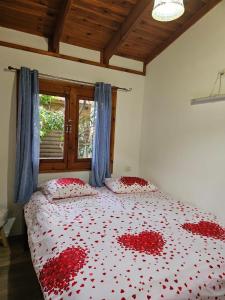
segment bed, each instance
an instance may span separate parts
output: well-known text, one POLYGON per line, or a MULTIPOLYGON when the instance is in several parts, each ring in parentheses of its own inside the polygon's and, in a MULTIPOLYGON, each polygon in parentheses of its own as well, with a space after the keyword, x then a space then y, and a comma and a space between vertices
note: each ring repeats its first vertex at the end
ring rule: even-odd
POLYGON ((160 300, 225 299, 225 233, 224 229, 215 216, 179 202, 175 201, 160 191, 140 194, 128 194, 118 195, 105 188, 100 188, 97 196, 67 199, 54 202, 49 202, 41 192, 34 193, 30 201, 25 207, 25 215, 28 231, 28 238, 33 264, 43 292, 44 298, 48 300, 58 299, 63 300, 71 299, 78 300, 140 300, 145 299, 160 300))

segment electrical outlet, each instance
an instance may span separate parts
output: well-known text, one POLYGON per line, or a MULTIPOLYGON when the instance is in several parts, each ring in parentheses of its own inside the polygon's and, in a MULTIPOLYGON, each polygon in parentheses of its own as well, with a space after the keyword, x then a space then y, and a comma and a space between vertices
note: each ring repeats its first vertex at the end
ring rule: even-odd
POLYGON ((131 171, 131 167, 129 166, 125 166, 124 170, 126 171, 124 172, 128 172, 127 173, 131 171))

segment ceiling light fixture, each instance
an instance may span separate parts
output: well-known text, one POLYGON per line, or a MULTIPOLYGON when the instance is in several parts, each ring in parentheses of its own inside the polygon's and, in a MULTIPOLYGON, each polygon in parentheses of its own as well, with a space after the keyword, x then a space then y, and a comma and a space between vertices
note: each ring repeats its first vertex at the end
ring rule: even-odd
POLYGON ((183 2, 183 0, 155 0, 154 3, 154 7, 152 12, 152 16, 155 20, 165 22, 174 20, 182 16, 185 10, 183 2))

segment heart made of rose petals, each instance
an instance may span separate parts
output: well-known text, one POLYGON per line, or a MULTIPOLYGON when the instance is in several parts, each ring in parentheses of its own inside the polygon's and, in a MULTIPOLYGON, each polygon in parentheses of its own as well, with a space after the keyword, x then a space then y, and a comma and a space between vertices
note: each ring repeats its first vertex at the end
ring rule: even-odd
POLYGON ((85 185, 85 182, 82 180, 78 178, 60 178, 56 180, 57 184, 61 186, 64 186, 72 184, 77 185, 75 184, 80 185, 82 186, 85 185))
POLYGON ((200 235, 202 236, 214 238, 214 239, 225 240, 225 229, 223 228, 219 225, 213 222, 203 221, 198 222, 200 223, 186 223, 182 225, 182 228, 194 234, 200 235))
POLYGON ((148 185, 148 181, 145 180, 145 179, 137 177, 126 177, 124 176, 120 178, 120 182, 125 185, 127 186, 131 186, 135 184, 142 186, 146 186, 148 185))
POLYGON ((70 247, 61 252, 58 257, 51 258, 46 262, 41 270, 39 275, 39 279, 44 291, 49 294, 53 293, 56 295, 64 291, 68 291, 70 283, 74 279, 78 272, 82 269, 86 262, 86 251, 80 247, 70 247))
POLYGON ((117 238, 117 240, 121 246, 125 247, 128 250, 134 250, 140 252, 140 253, 144 253, 152 255, 160 255, 163 250, 163 249, 165 242, 162 235, 160 233, 152 231, 145 231, 138 234, 133 234, 135 235, 129 234, 125 234, 117 238))

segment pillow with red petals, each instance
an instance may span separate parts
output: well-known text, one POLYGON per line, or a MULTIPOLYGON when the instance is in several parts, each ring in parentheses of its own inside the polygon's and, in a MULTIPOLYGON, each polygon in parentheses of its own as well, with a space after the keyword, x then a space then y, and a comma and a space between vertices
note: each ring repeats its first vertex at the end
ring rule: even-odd
POLYGON ((61 178, 57 179, 53 179, 46 182, 40 187, 43 193, 47 196, 53 200, 68 198, 78 197, 83 196, 90 196, 98 194, 97 190, 93 188, 82 180, 78 178, 61 178))
POLYGON ((105 183, 105 184, 109 189, 115 193, 123 194, 130 193, 135 193, 152 192, 157 190, 156 186, 154 185, 149 181, 139 177, 128 177, 122 176, 124 177, 116 178, 117 179, 110 178, 106 178, 105 183))

